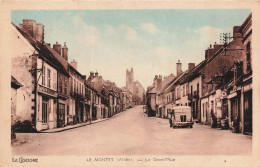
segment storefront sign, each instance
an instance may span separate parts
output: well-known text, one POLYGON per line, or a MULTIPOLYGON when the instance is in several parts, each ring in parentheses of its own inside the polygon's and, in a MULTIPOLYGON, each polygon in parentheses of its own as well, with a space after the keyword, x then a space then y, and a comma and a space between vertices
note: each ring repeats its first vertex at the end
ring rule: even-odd
POLYGON ((47 94, 51 96, 57 96, 57 92, 51 89, 44 87, 40 85, 38 85, 39 87, 38 88, 38 92, 41 93, 47 94))

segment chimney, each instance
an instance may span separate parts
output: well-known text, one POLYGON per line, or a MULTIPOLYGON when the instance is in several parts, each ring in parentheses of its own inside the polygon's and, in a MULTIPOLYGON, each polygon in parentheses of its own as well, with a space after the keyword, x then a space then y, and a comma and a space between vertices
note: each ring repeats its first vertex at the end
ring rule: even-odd
POLYGON ((206 49, 205 52, 205 59, 208 59, 208 49, 206 49))
POLYGON ((77 62, 73 59, 74 60, 70 63, 73 68, 77 70, 77 62))
POLYGON ((94 76, 94 72, 92 70, 90 73, 91 78, 92 77, 94 76))
POLYGON ((239 30, 240 30, 240 26, 234 26, 233 29, 233 37, 241 37, 242 35, 239 30))
POLYGON ((157 84, 156 89, 159 90, 161 89, 162 85, 162 76, 160 74, 157 80, 157 84))
POLYGON ((98 77, 98 72, 96 70, 95 75, 95 77, 98 77))
POLYGON ((218 45, 215 41, 214 46, 214 53, 215 53, 224 45, 219 44, 218 45))
POLYGON ((182 72, 182 66, 181 68, 182 64, 182 62, 181 64, 179 59, 177 64, 176 62, 176 68, 177 66, 176 72, 177 70, 177 76, 179 76, 182 72))
POLYGON ((157 86, 157 83, 158 75, 155 75, 154 82, 153 80, 153 85, 157 86))
POLYGON ((133 68, 131 66, 131 72, 133 72, 133 68))
POLYGON ((19 26, 23 29, 23 30, 27 32, 33 39, 34 37, 36 26, 36 24, 34 20, 30 20, 24 19, 23 22, 23 24, 19 26))
POLYGON ((46 43, 47 46, 48 44, 49 48, 51 46, 50 43, 46 43))
POLYGON ((214 54, 214 49, 210 43, 210 48, 208 50, 208 58, 211 58, 214 54))
POLYGON ((90 73, 89 80, 91 81, 94 77, 94 72, 92 70, 90 73))
POLYGON ((195 67, 195 63, 188 63, 188 69, 189 71, 193 69, 195 67))
POLYGON ((66 45, 66 42, 64 42, 64 45, 62 49, 62 56, 67 62, 68 60, 68 49, 66 45))
POLYGON ((56 44, 53 44, 53 48, 60 56, 61 54, 61 46, 57 41, 56 44))
POLYGON ((35 31, 35 40, 39 42, 43 42, 44 38, 44 26, 41 24, 36 24, 35 31))
POLYGON ((205 59, 209 59, 210 57, 214 55, 215 51, 214 53, 214 49, 210 43, 210 47, 206 50, 205 51, 205 59))

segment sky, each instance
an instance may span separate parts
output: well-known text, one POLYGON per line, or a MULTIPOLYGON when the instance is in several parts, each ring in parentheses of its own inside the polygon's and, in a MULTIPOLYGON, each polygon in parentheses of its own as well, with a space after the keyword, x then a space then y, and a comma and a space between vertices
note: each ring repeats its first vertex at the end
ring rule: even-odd
POLYGON ((218 9, 214 10, 209 10, 201 9, 197 10, 191 9, 183 10, 179 9, 165 10, 162 9, 158 10, 13 10, 11 13, 11 21, 18 26, 21 24, 23 19, 32 19, 44 25, 45 32, 44 41, 52 44, 58 42, 62 45, 65 41, 68 48, 68 58, 70 63, 74 58, 78 63, 78 70, 81 74, 89 76, 90 71, 98 72, 105 80, 111 80, 121 87, 126 86, 126 69, 134 68, 134 80, 138 80, 142 84, 145 89, 152 84, 155 75, 159 75, 166 76, 172 73, 176 76, 176 64, 179 59, 182 64, 182 70, 186 71, 189 63, 199 64, 205 57, 205 49, 215 42, 220 43, 220 33, 232 32, 233 26, 237 26, 241 25, 250 13, 250 9, 228 9, 222 10, 218 9))

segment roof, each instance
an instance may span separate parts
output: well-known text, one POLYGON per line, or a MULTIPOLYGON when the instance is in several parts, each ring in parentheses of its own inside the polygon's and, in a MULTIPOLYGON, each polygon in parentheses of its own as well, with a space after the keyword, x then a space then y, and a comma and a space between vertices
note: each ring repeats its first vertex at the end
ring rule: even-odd
POLYGON ((167 93, 173 90, 179 82, 179 80, 188 72, 186 71, 184 72, 180 75, 176 77, 175 78, 171 83, 166 89, 165 92, 167 93))
POLYGON ((23 86, 23 85, 16 80, 12 75, 11 78, 11 87, 14 88, 18 89, 19 88, 23 86))
POLYGON ((68 75, 68 74, 67 70, 68 72, 69 63, 60 55, 53 49, 49 46, 50 45, 45 44, 44 45, 46 48, 54 57, 60 64, 61 66, 59 67, 63 68, 63 72, 68 75))
POLYGON ((136 84, 138 84, 144 91, 144 89, 141 83, 137 80, 133 83, 136 84))
POLYGON ((146 93, 152 94, 156 94, 157 92, 155 85, 151 90, 146 93))
POLYGON ((146 89, 148 89, 147 92, 148 93, 153 94, 157 93, 161 93, 166 89, 170 82, 171 83, 175 78, 176 77, 172 74, 171 74, 165 78, 162 82, 162 85, 160 89, 158 90, 156 86, 155 88, 155 85, 150 86, 146 89))
POLYGON ((68 66, 70 70, 71 69, 79 75, 80 77, 85 79, 85 77, 76 69, 70 64, 68 62, 68 66))
POLYGON ((206 58, 205 60, 204 60, 192 69, 189 71, 188 72, 183 78, 180 83, 182 84, 192 80, 198 76, 199 76, 202 70, 205 66, 207 62, 206 58))
POLYGON ((242 24, 240 27, 240 31, 242 31, 244 27, 248 24, 251 19, 252 21, 252 12, 251 12, 246 19, 242 24))
POLYGON ((92 89, 94 89, 90 82, 86 80, 84 82, 85 85, 92 89))
POLYGON ((162 87, 158 92, 159 94, 164 92, 165 89, 174 81, 176 77, 172 74, 171 74, 165 78, 162 82, 162 87))
POLYGON ((49 64, 56 68, 58 68, 64 73, 68 75, 67 69, 64 61, 62 61, 61 56, 57 53, 45 43, 41 43, 37 41, 26 32, 12 23, 12 24, 23 36, 35 49, 38 53, 42 53, 38 55, 43 58, 49 64))
POLYGON ((93 84, 91 84, 94 89, 100 93, 101 93, 101 92, 103 88, 103 86, 98 77, 93 78, 90 82, 93 84))

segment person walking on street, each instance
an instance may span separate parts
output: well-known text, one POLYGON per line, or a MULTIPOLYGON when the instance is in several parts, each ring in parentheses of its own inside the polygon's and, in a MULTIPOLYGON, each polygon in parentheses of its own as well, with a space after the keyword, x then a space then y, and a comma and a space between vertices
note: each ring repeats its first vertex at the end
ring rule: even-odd
POLYGON ((172 111, 171 114, 169 115, 171 115, 169 119, 169 123, 171 128, 172 126, 172 111))

